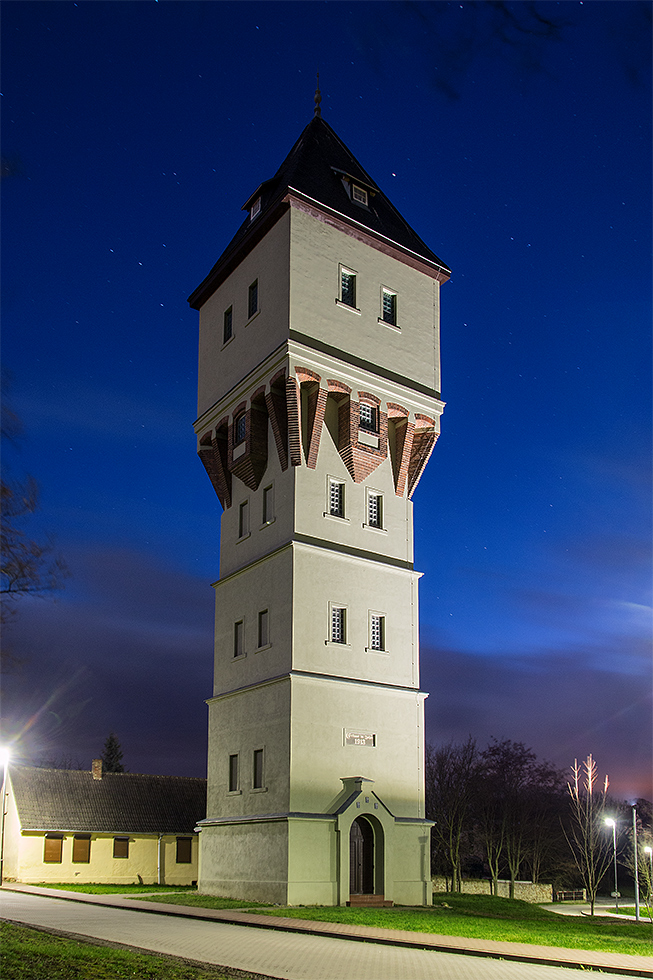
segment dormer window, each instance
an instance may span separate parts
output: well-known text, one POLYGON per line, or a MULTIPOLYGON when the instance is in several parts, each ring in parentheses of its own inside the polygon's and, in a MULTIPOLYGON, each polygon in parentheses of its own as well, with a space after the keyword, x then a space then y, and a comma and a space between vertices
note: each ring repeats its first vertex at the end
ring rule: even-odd
POLYGON ((250 220, 254 220, 257 217, 261 210, 261 199, 259 196, 254 202, 251 207, 250 212, 250 220))
POLYGON ((352 199, 358 203, 368 206, 368 194, 366 190, 352 183, 352 199))

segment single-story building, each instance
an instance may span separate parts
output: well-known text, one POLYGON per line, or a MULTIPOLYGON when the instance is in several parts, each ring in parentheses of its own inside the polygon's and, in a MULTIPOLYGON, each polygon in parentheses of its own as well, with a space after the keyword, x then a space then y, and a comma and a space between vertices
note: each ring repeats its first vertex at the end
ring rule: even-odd
POLYGON ((3 879, 29 883, 44 881, 59 882, 132 883, 190 885, 198 880, 198 835, 195 824, 206 816, 206 780, 201 778, 162 776, 103 772, 101 760, 94 760, 91 771, 48 769, 14 765, 9 768, 6 781, 3 863, 3 879))

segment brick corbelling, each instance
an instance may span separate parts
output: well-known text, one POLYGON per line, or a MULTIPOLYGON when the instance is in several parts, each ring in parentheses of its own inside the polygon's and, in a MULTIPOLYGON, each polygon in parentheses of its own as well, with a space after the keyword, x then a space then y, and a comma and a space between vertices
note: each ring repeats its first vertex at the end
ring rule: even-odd
POLYGON ((396 446, 393 473, 395 484, 395 491, 398 496, 404 496, 409 469, 414 437, 414 424, 408 421, 406 425, 398 426, 395 431, 396 446))
POLYGON ((311 406, 309 417, 310 428, 308 429, 309 433, 309 446, 307 460, 307 466, 312 469, 316 468, 323 424, 328 395, 328 390, 320 388, 309 395, 309 403, 311 406))
POLYGON ((387 412, 388 418, 400 418, 409 416, 409 410, 395 403, 386 403, 387 412))
POLYGON ((425 428, 435 428, 435 421, 434 419, 419 413, 416 413, 415 416, 416 424, 415 426, 416 430, 421 430, 425 428))
POLYGON ((226 466, 227 450, 227 438, 218 438, 210 431, 201 438, 198 454, 206 470, 210 480, 223 508, 226 509, 231 506, 231 488, 232 484, 231 475, 226 466))
POLYGON ((415 433, 408 475, 408 497, 411 498, 417 486, 435 445, 438 435, 434 430, 424 430, 415 433))
POLYGON ((291 465, 296 466, 301 465, 302 461, 300 421, 299 402, 299 386, 297 381, 293 378, 288 378, 286 382, 286 391, 288 426, 288 450, 291 465))
POLYGON ((314 381, 319 384, 321 380, 320 376, 310 369, 299 367, 295 367, 295 373, 298 380, 301 383, 309 381, 314 381))
POLYGON ((280 386, 285 384, 286 374, 286 369, 282 368, 271 378, 269 383, 271 390, 274 386, 278 385, 280 386))
POLYGON ((359 403, 363 401, 367 402, 379 407, 381 403, 380 399, 372 394, 363 391, 359 391, 358 394, 359 399, 359 403))
POLYGON ((335 380, 327 380, 327 384, 329 392, 338 392, 349 395, 352 389, 348 386, 342 382, 335 380))
POLYGON ((286 470, 288 466, 288 417, 285 390, 278 390, 271 385, 271 390, 265 396, 269 416, 272 430, 282 471, 286 470))

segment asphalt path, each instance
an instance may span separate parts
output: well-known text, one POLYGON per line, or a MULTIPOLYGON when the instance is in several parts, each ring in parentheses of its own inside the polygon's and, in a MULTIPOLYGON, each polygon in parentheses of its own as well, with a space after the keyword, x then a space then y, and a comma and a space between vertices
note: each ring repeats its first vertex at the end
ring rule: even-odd
POLYGON ((87 938, 94 938, 140 949, 243 970, 285 980, 579 980, 578 969, 492 959, 477 956, 389 946, 374 943, 262 929, 219 922, 170 917, 166 915, 85 904, 18 892, 0 891, 0 918, 87 938))

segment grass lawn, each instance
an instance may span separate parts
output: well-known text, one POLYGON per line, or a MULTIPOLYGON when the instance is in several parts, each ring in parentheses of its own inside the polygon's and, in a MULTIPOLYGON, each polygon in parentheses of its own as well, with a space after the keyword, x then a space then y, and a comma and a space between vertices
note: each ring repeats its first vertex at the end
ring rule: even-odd
POLYGON ((135 900, 150 901, 185 906, 218 909, 233 909, 248 910, 269 909, 271 905, 249 902, 243 900, 222 898, 213 896, 193 894, 175 894, 163 895, 158 894, 135 900))
POLYGON ((283 908, 261 913, 314 920, 362 925, 460 937, 527 943, 547 946, 653 956, 653 929, 649 923, 636 923, 608 917, 595 916, 593 922, 589 917, 563 916, 526 902, 489 896, 443 893, 435 896, 436 904, 432 907, 418 908, 400 907, 381 909, 311 907, 283 908))
POLYGON ((133 952, 106 945, 83 942, 2 921, 0 925, 0 974, 4 980, 91 980, 203 980, 264 980, 256 975, 218 966, 198 965, 177 958, 133 952))
POLYGON ((154 884, 150 885, 142 884, 118 884, 80 883, 62 883, 36 882, 35 886, 93 894, 123 894, 127 895, 153 892, 166 894, 184 892, 196 892, 195 886, 171 886, 154 884))

